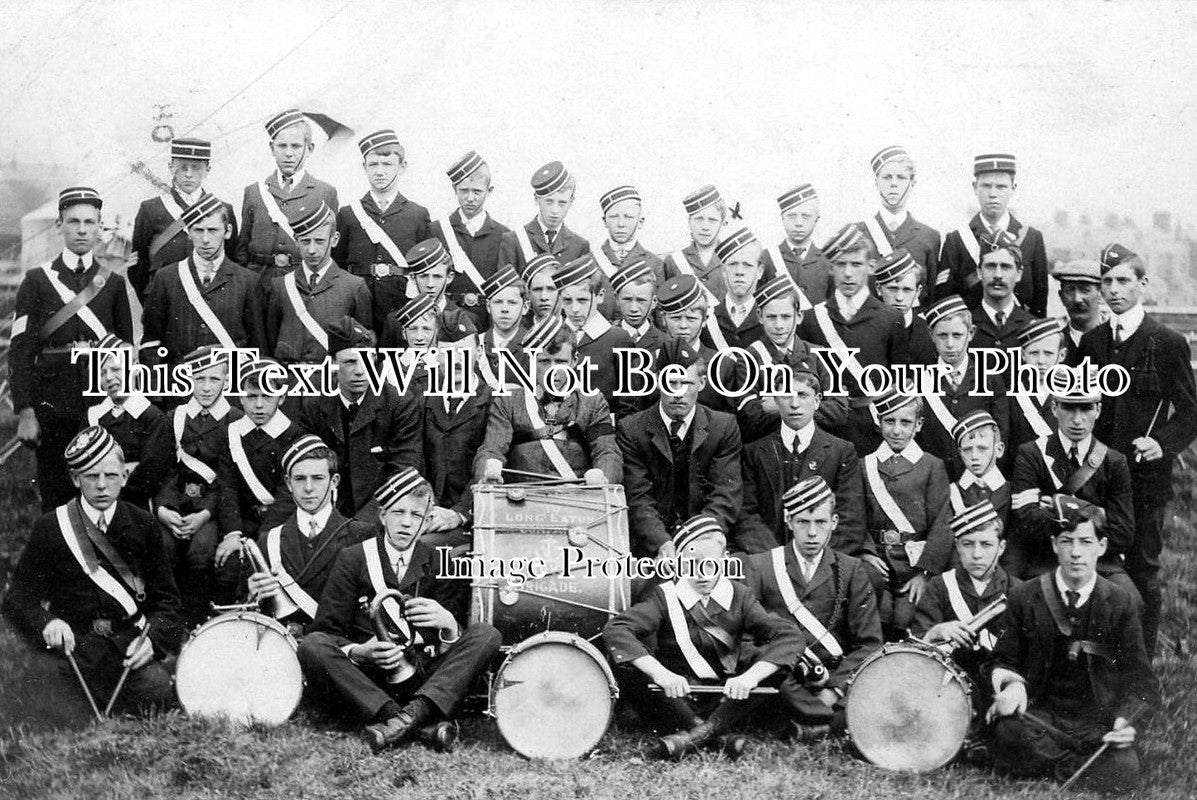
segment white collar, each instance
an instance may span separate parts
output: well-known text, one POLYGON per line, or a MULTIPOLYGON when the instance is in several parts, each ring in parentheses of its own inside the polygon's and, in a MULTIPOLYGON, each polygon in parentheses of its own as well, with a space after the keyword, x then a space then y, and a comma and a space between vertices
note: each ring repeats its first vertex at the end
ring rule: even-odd
POLYGON ((900 452, 895 454, 887 443, 883 442, 874 453, 877 457, 878 461, 882 463, 897 455, 903 457, 912 464, 916 464, 922 457, 924 452, 918 444, 912 439, 904 449, 900 452))
POLYGON ((519 332, 520 328, 518 323, 507 336, 501 336, 493 326, 490 330, 493 342, 493 351, 507 349, 509 344, 519 332))
POLYGON ((988 471, 978 478, 971 472, 966 470, 958 482, 959 486, 963 490, 970 488, 974 485, 983 485, 991 491, 996 491, 1006 483, 1005 479, 1001 472, 996 465, 991 465, 988 471))
POLYGON ((378 192, 371 187, 369 190, 369 194, 376 205, 381 211, 387 210, 397 197, 399 193, 398 181, 394 180, 388 189, 382 192, 378 192))
MULTIPOLYGON (((231 407, 226 398, 222 394, 211 406, 207 408, 208 413, 216 420, 222 420, 229 411, 231 407)), ((194 418, 204 409, 196 399, 192 396, 183 407, 186 418, 194 418)))
POLYGON ((106 528, 111 523, 115 510, 115 504, 102 512, 89 503, 81 494, 79 498, 82 510, 89 520, 98 527, 106 528), (102 526, 99 521, 102 516, 106 524, 102 526))
MULTIPOLYGON (((383 536, 383 540, 389 563, 394 570, 397 562, 402 561, 404 568, 410 564, 412 554, 414 550, 417 539, 405 550, 401 552, 392 545, 384 532, 383 536)), ((404 576, 395 569, 396 576, 399 580, 404 576)))
POLYGON ((543 234, 545 234, 547 240, 547 235, 551 230, 554 234, 554 241, 556 240, 556 236, 560 234, 561 229, 564 225, 563 222, 561 227, 554 229, 549 228, 541 218, 538 213, 535 219, 543 234))
MULTIPOLYGON (((684 439, 695 417, 697 409, 696 404, 682 421, 682 425, 677 438, 684 439)), ((658 412, 663 422, 664 422, 667 434, 673 421, 664 411, 658 402, 658 412)))
POLYGON ((1145 319, 1145 311, 1141 303, 1139 303, 1120 315, 1111 314, 1108 322, 1112 331, 1114 331, 1118 325, 1122 325, 1121 336, 1123 341, 1133 334, 1142 324, 1145 319))
POLYGON ((805 569, 803 569, 804 578, 808 579, 814 575, 821 563, 824 553, 825 548, 819 552, 813 560, 808 560, 799 552, 796 539, 792 541, 791 546, 801 570, 804 567, 809 566, 809 577, 808 577, 805 569))
POLYGON ((63 250, 61 255, 64 265, 67 269, 72 270, 77 269, 81 264, 85 271, 90 269, 94 261, 93 254, 91 251, 80 256, 68 250, 63 250))
POLYGON ((1077 603, 1078 608, 1084 606, 1088 601, 1096 585, 1097 575, 1095 571, 1086 584, 1076 590, 1070 590, 1066 585, 1063 579, 1061 568, 1057 567, 1054 573, 1055 584, 1061 598, 1067 603, 1067 591, 1077 591, 1079 595, 1077 603))
MULTIPOLYGON (((129 395, 121 405, 122 414, 127 414, 134 419, 138 419, 148 409, 151 404, 146 395, 136 392, 129 395)), ((106 399, 88 409, 88 419, 90 425, 97 425, 102 417, 109 412, 115 410, 116 405, 110 397, 104 397, 106 399)))
POLYGON ((176 187, 172 187, 177 194, 185 201, 185 209, 197 203, 203 194, 203 189, 201 188, 190 194, 186 194, 176 187))
POLYGON ((981 305, 987 315, 994 324, 997 325, 996 315, 999 311, 1005 314, 1005 322, 1009 322, 1010 316, 1014 308, 1017 304, 1016 299, 1012 293, 1006 303, 1001 307, 996 307, 992 305, 988 297, 983 297, 981 305))
MULTIPOLYGON (((306 177, 306 168, 300 167, 291 177, 292 182, 291 187, 293 189, 302 184, 306 177)), ((281 173, 281 170, 276 169, 275 174, 276 180, 280 188, 283 186, 284 179, 281 173)))
POLYGON ((351 403, 356 403, 360 409, 365 399, 365 394, 355 400, 349 399, 345 394, 338 389, 337 395, 343 407, 347 409, 349 408, 351 403))
POLYGON ((586 322, 582 327, 580 332, 588 336, 593 340, 597 339, 609 331, 612 327, 611 323, 599 313, 595 308, 592 312, 586 322))
POLYGON ((801 260, 806 258, 810 251, 812 244, 809 236, 808 239, 802 243, 797 245, 787 238, 784 242, 794 254, 797 257, 801 260))
POLYGON ((726 293, 724 303, 729 311, 733 308, 739 306, 743 308, 746 314, 752 311, 755 306, 755 297, 750 294, 743 299, 739 304, 732 301, 731 293, 726 293))
POLYGON ((867 298, 868 294, 867 285, 861 288, 854 296, 850 297, 846 296, 838 289, 833 290, 837 305, 841 311, 849 309, 854 313, 861 307, 867 298))
MULTIPOLYGON (((1087 456, 1092 443, 1092 434, 1079 441, 1074 444, 1078 449, 1078 461, 1083 463, 1087 456)), ((1057 435, 1063 447, 1066 456, 1070 453, 1074 443, 1067 438, 1062 430, 1057 430, 1057 435)))
POLYGON ((913 320, 913 308, 908 308, 902 311, 903 319, 903 327, 908 329, 911 325, 913 320))
POLYGON ((796 438, 798 445, 797 452, 804 452, 809 446, 815 431, 815 425, 812 419, 805 427, 796 430, 791 428, 783 423, 781 426, 781 438, 786 447, 791 451, 795 450, 794 443, 796 438))
POLYGON ((290 419, 280 410, 276 412, 266 424, 258 428, 272 438, 276 438, 288 429, 291 423, 290 419))
POLYGON ((622 246, 618 245, 608 237, 607 244, 610 250, 614 253, 619 254, 622 250, 626 255, 636 248, 637 244, 637 239, 635 236, 628 242, 622 246))
MULTIPOLYGON (((204 259, 194 252, 192 254, 193 260, 197 268, 204 267, 209 268, 214 273, 218 270, 223 263, 225 257, 223 248, 218 251, 216 258, 210 261, 204 259)), ((202 274, 203 270, 199 270, 202 274)))
MULTIPOLYGON (((725 610, 730 609, 734 594, 732 584, 727 577, 721 576, 708 596, 725 610)), ((701 601, 701 597, 687 580, 678 580, 675 584, 677 597, 684 607, 689 609, 701 601)))
POLYGON ((301 534, 306 538, 311 538, 324 530, 327 525, 333 509, 331 502, 326 502, 322 508, 318 510, 314 515, 298 508, 296 510, 298 528, 301 534), (311 534, 311 520, 316 520, 316 534, 311 534))
POLYGON ((309 288, 313 288, 319 284, 327 274, 333 263, 332 259, 328 258, 314 274, 306 265, 300 267, 307 273, 305 276, 308 280, 309 288))
POLYGON ((879 209, 878 214, 882 222, 891 232, 895 230, 903 224, 909 216, 909 212, 904 208, 896 213, 890 211, 883 207, 879 209))
POLYGON ((995 225, 990 225, 983 215, 979 216, 984 228, 991 233, 997 231, 1007 231, 1012 217, 1007 209, 995 225))
POLYGON ((960 365, 956 366, 950 365, 941 357, 937 358, 937 367, 941 365, 947 368, 947 370, 959 380, 963 377, 967 370, 968 363, 967 358, 963 359, 960 365))
POLYGON ((966 571, 965 573, 971 582, 977 596, 980 597, 984 595, 985 591, 993 580, 993 573, 991 573, 989 579, 984 581, 979 581, 966 571))
POLYGON ((644 322, 638 327, 631 326, 626 320, 621 320, 621 327, 631 335, 634 341, 639 339, 648 333, 651 328, 651 322, 647 317, 644 322))
POLYGON ((471 236, 476 236, 485 223, 487 218, 487 213, 484 209, 480 211, 472 217, 468 218, 465 215, 459 208, 459 216, 463 225, 471 236))

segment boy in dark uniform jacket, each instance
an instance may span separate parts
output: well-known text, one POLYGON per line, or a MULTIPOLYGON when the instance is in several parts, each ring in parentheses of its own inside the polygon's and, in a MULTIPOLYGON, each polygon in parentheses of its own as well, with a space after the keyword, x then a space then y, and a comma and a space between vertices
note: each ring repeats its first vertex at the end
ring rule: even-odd
POLYGON ((177 652, 186 631, 179 621, 179 599, 157 525, 149 512, 118 499, 124 479, 124 459, 114 438, 100 427, 89 427, 75 436, 64 455, 79 496, 36 520, 3 602, 3 614, 35 647, 59 650, 73 655, 90 688, 99 699, 111 696, 125 666, 132 667, 116 708, 144 712, 171 706, 175 700, 170 671, 163 659, 177 652), (151 625, 148 638, 140 640, 141 628, 151 625))
POLYGON ((960 295, 971 308, 979 305, 982 293, 980 267, 983 238, 1008 233, 1021 254, 1023 263, 1013 292, 1024 307, 1035 317, 1046 317, 1048 286, 1048 262, 1043 237, 1039 231, 1023 224, 1009 213, 1008 207, 1016 187, 1016 161, 1012 154, 982 154, 974 159, 974 188, 981 211, 966 224, 946 233, 940 257, 939 275, 935 284, 935 299, 954 294, 960 295))
POLYGON ((747 228, 741 228, 723 239, 716 248, 716 255, 723 263, 723 275, 728 288, 726 294, 715 297, 714 317, 723 335, 723 339, 729 346, 744 348, 763 337, 763 332, 760 318, 756 311, 755 293, 763 273, 761 262, 762 249, 760 243, 747 228))
MULTIPOLYGON (((192 250, 193 240, 188 236, 183 214, 206 196, 202 183, 210 172, 211 142, 199 139, 179 137, 171 140, 169 168, 172 180, 169 193, 142 201, 135 217, 131 245, 137 261, 128 268, 127 276, 139 299, 144 299, 148 286, 159 269, 186 259, 192 250)), ((217 205, 224 210, 224 220, 228 227, 228 234, 219 244, 230 261, 234 258, 237 239, 237 226, 233 206, 218 200, 217 205)))
POLYGON ((602 394, 610 411, 617 417, 622 417, 635 410, 638 405, 631 399, 614 396, 619 380, 616 367, 616 350, 632 348, 633 343, 630 335, 620 327, 614 326, 600 313, 599 308, 606 294, 603 285, 605 281, 592 255, 588 254, 561 267, 554 275, 559 294, 559 303, 567 326, 575 336, 577 359, 581 369, 589 372, 593 387, 602 394))
POLYGON ((949 525, 951 513, 947 475, 941 460, 924 452, 914 440, 923 423, 923 398, 890 393, 877 398, 875 407, 883 442, 877 450, 863 458, 866 526, 885 560, 869 553, 862 554, 862 559, 874 569, 873 586, 879 592, 881 617, 889 638, 902 638, 931 576, 941 573, 948 567, 952 552, 952 540, 949 525))
POLYGON ((1005 451, 999 427, 995 419, 987 411, 974 411, 958 420, 952 431, 962 469, 961 475, 949 485, 949 495, 953 514, 958 514, 983 500, 991 503, 995 508, 999 519, 1005 528, 1011 505, 1011 489, 998 465, 1005 451))
POLYGON ((924 269, 905 248, 898 248, 881 258, 873 277, 877 295, 885 305, 896 310, 902 315, 905 335, 905 342, 910 364, 933 364, 937 358, 937 352, 926 319, 913 311, 926 282, 924 269))
POLYGON ((790 539, 784 524, 783 495, 787 487, 817 474, 834 489, 837 523, 832 543, 834 549, 849 555, 873 551, 864 527, 863 488, 857 455, 850 443, 826 433, 816 422, 822 394, 821 382, 809 367, 798 366, 792 370, 792 392, 776 397, 780 419, 774 432, 745 446, 742 461, 744 484, 743 508, 733 536, 737 548, 749 553, 764 552, 790 539))
POLYGON ((1051 434, 1056 430, 1057 422, 1052 413, 1047 377, 1050 370, 1064 361, 1063 333, 1059 319, 1034 320, 1017 334, 1023 363, 1034 368, 1034 381, 1022 380, 1022 376, 1013 376, 1008 384, 1015 392, 1010 398, 1010 437, 1007 448, 1015 453, 1023 444, 1051 434))
POLYGON ((1166 506, 1172 495, 1171 474, 1176 457, 1197 438, 1197 397, 1188 344, 1182 335, 1145 315, 1141 295, 1148 281, 1142 259, 1121 245, 1111 244, 1103 250, 1101 260, 1102 294, 1111 312, 1110 320, 1083 336, 1076 363, 1087 357, 1097 368, 1116 363, 1131 373, 1131 389, 1121 396, 1104 396, 1096 433, 1112 449, 1126 455, 1131 472, 1136 530, 1133 549, 1127 555, 1127 569, 1144 599, 1143 631, 1149 654, 1154 653, 1162 596, 1158 575, 1166 506))
POLYGON ((574 201, 576 192, 576 179, 558 160, 542 166, 532 177, 533 199, 538 208, 536 218, 524 225, 503 234, 499 252, 499 264, 512 265, 522 272, 524 266, 536 256, 542 254, 550 255, 563 265, 589 253, 591 249, 589 242, 565 226, 564 221, 574 201))
POLYGON ((658 284, 665 281, 664 261, 646 248, 637 240, 644 222, 642 197, 635 187, 626 185, 617 187, 605 193, 600 199, 603 223, 608 233, 608 239, 599 247, 613 268, 612 279, 615 273, 636 262, 643 262, 648 265, 658 284))
POLYGON ((406 266, 403 254, 431 235, 429 212, 425 207, 406 198, 399 190, 398 181, 407 168, 404 149, 393 129, 382 129, 362 138, 359 145, 369 189, 362 197, 341 207, 336 216, 337 242, 332 251, 332 260, 351 274, 362 278, 368 286, 372 300, 371 317, 379 332, 387 315, 405 302, 406 279, 402 276, 402 267, 406 266))
POLYGON ((830 296, 834 286, 831 279, 831 264, 820 249, 811 241, 814 229, 820 217, 820 205, 816 189, 808 182, 789 189, 778 198, 782 224, 786 234, 785 240, 773 248, 767 248, 763 256, 764 280, 771 281, 784 276, 781 271, 784 267, 788 276, 801 290, 810 304, 824 301, 830 296))
POLYGON ((705 185, 686 196, 683 200, 692 241, 686 247, 667 256, 664 261, 664 272, 667 280, 680 276, 692 276, 709 292, 716 298, 721 298, 727 293, 727 285, 723 275, 722 264, 715 251, 728 216, 728 207, 714 185, 705 185))
POLYGON ((941 249, 941 236, 937 230, 916 220, 907 209, 909 194, 916 182, 915 164, 905 148, 891 144, 878 152, 869 160, 882 206, 879 211, 860 224, 872 242, 876 251, 884 259, 900 250, 905 250, 924 271, 924 277, 913 300, 915 305, 929 306, 933 296, 932 290, 939 278, 938 262, 941 249))
POLYGON ((126 501, 148 510, 150 501, 158 491, 162 477, 169 469, 173 461, 174 449, 168 426, 162 411, 151 403, 148 397, 136 389, 133 374, 126 374, 126 356, 130 365, 135 363, 132 346, 110 335, 96 343, 97 350, 102 351, 100 373, 101 389, 107 393, 107 398, 88 408, 82 427, 101 426, 113 435, 123 452, 128 473, 122 493, 126 501))
POLYGON ((971 344, 975 347, 996 348, 1011 350, 1018 346, 1018 333, 1037 318, 1020 305, 1014 292, 1024 268, 1023 253, 1008 234, 999 231, 992 237, 981 237, 981 263, 977 270, 982 290, 980 302, 971 309, 975 330, 971 344))
POLYGON ((1057 508, 1060 527, 1051 541, 1060 566, 1012 589, 1004 630, 986 667, 996 698, 986 718, 994 722, 992 749, 996 765, 1020 776, 1055 775, 1059 780, 1075 772, 1085 758, 1102 744, 1110 745, 1084 775, 1081 787, 1112 794, 1132 790, 1139 777, 1138 733, 1159 701, 1159 686, 1145 648, 1135 601, 1127 592, 1097 575, 1096 564, 1105 547, 1105 539, 1092 523, 1099 510, 1078 498, 1060 497, 1057 508), (1075 753, 1022 714, 1031 713, 1080 741, 1082 750, 1075 753))
POLYGON ((289 220, 310 214, 323 203, 333 210, 339 207, 336 189, 306 172, 306 159, 313 149, 311 122, 297 109, 288 109, 272 117, 265 125, 276 170, 263 180, 247 186, 244 193, 241 230, 237 242, 235 260, 260 274, 264 284, 298 266, 301 260, 299 247, 289 228, 289 220))
POLYGON ((562 264, 552 256, 542 254, 534 257, 519 271, 520 277, 528 288, 529 309, 525 316, 524 325, 529 329, 553 315, 559 315, 558 292, 553 276, 562 264))
POLYGON ((339 480, 337 455, 317 437, 307 434, 296 439, 283 455, 282 464, 286 486, 294 504, 294 512, 284 522, 259 534, 257 545, 269 571, 254 570, 248 577, 249 597, 265 602, 270 612, 278 619, 285 621, 293 634, 300 636, 316 617, 317 605, 339 552, 348 547, 373 538, 376 532, 373 525, 339 514, 333 502, 339 480))
POLYGON ((235 602, 238 576, 237 561, 229 559, 220 571, 214 570, 215 551, 221 538, 217 518, 221 498, 217 478, 221 450, 227 446, 227 426, 245 416, 241 409, 232 407, 223 395, 228 369, 227 358, 216 355, 210 346, 190 353, 184 363, 189 367, 194 389, 190 400, 172 409, 168 418, 177 457, 162 483, 156 498, 157 517, 165 529, 163 537, 179 585, 185 620, 190 628, 206 619, 212 602, 223 606, 235 602))
MULTIPOLYGON (((447 298, 445 292, 453 277, 454 269, 442 244, 438 239, 432 238, 421 242, 406 254, 408 266, 408 278, 414 283, 416 291, 409 303, 422 296, 427 296, 434 302, 438 323, 437 342, 444 343, 457 342, 477 334, 477 329, 471 315, 447 298)), ((381 347, 395 347, 401 336, 401 327, 395 322, 401 308, 391 312, 384 324, 381 340, 381 347)))
POLYGON ((75 496, 62 455, 84 417, 88 402, 82 395, 88 383, 86 359, 71 363, 71 350, 75 344, 96 342, 110 332, 123 341, 133 340, 133 323, 124 279, 99 264, 91 253, 99 238, 102 200, 90 187, 70 187, 59 193, 58 222, 65 250, 46 265, 26 271, 17 290, 8 361, 13 410, 18 416, 17 437, 25 446, 37 449, 37 483, 43 511, 51 510, 75 496), (85 302, 71 314, 61 311, 69 306, 65 297, 81 297, 85 302))
POLYGON ((500 260, 500 248, 504 235, 510 233, 508 228, 494 220, 483 208, 492 191, 490 167, 481 156, 471 150, 448 167, 447 174, 455 192, 458 208, 448 216, 437 220, 431 230, 450 252, 454 268, 454 276, 447 290, 448 298, 472 314, 477 327, 480 331, 490 324, 487 310, 480 300, 485 293, 474 281, 479 278, 484 282, 497 273, 501 266, 512 266, 500 260), (452 233, 456 244, 447 237, 452 233))
POLYGON ((383 529, 378 536, 341 550, 325 585, 314 623, 297 652, 310 686, 334 705, 337 714, 364 726, 363 737, 375 753, 417 735, 431 740, 440 750, 451 748, 457 735, 447 719, 499 652, 501 636, 492 626, 478 621, 467 626, 469 582, 441 577, 436 553, 420 540, 424 520, 433 501, 430 487, 414 469, 405 468, 379 487, 375 497, 383 529), (401 592, 404 599, 381 602, 380 613, 400 645, 375 638, 375 626, 361 598, 376 598, 388 589, 401 592), (415 667, 416 674, 399 683, 387 682, 390 672, 404 663, 415 667))
MULTIPOLYGON (((423 398, 428 389, 431 373, 432 348, 437 346, 441 332, 441 324, 434 299, 428 295, 420 295, 389 316, 380 347, 385 348, 404 348, 398 359, 398 370, 393 384, 400 394, 423 398)), ((391 377, 388 369, 387 378, 391 377)))
MULTIPOLYGON (((645 721, 666 732, 653 751, 658 758, 679 759, 705 745, 719 742, 730 757, 742 755, 746 744, 743 737, 719 738, 731 727, 761 707, 761 696, 751 696, 751 691, 763 681, 787 670, 795 663, 807 640, 793 624, 765 610, 746 585, 728 579, 721 568, 677 580, 654 585, 647 597, 610 621, 602 632, 624 694, 645 721), (701 705, 687 698, 690 685, 715 685, 723 683, 723 694, 701 705), (742 638, 750 638, 756 647, 751 651, 741 645, 742 638)), ((672 538, 678 564, 718 564, 727 557, 724 532, 715 518, 701 515, 685 521, 672 538)))
POLYGON ((656 293, 659 283, 648 261, 631 259, 615 274, 611 281, 618 308, 618 326, 628 333, 634 346, 653 353, 666 341, 666 336, 654 323, 657 308, 656 293))
POLYGON ((1019 581, 1008 576, 999 563, 1005 550, 1004 527, 998 511, 990 501, 983 500, 956 513, 950 524, 960 565, 932 578, 916 609, 910 633, 931 643, 952 646, 953 659, 966 670, 977 692, 973 697, 975 710, 982 712, 991 704, 992 692, 980 671, 1003 632, 1007 617, 999 615, 978 628, 966 625, 981 611, 997 600, 1006 598, 1008 593, 1019 581))
POLYGON ((807 739, 846 729, 843 701, 848 682, 861 663, 882 645, 881 624, 867 569, 862 562, 829 546, 838 524, 837 501, 826 481, 818 475, 794 483, 783 496, 785 525, 790 535, 790 543, 748 557, 746 575, 748 586, 766 610, 795 623, 809 637, 809 646, 780 685, 781 697, 795 721, 797 736, 807 739))
POLYGON ((528 332, 522 325, 523 318, 528 309, 527 287, 512 267, 506 266, 492 274, 484 283, 483 291, 486 301, 483 307, 490 325, 482 334, 480 340, 480 356, 486 361, 484 368, 480 362, 481 369, 489 368, 489 373, 483 372, 492 385, 498 385, 499 351, 507 351, 513 354, 522 353, 524 340, 528 332))

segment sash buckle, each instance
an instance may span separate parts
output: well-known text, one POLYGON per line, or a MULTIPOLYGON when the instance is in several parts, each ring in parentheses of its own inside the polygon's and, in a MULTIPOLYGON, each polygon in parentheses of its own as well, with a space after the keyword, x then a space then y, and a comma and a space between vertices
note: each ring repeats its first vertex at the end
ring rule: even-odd
POLYGON ((902 538, 900 532, 890 529, 882 532, 881 537, 882 544, 887 546, 896 547, 902 545, 902 538))
POLYGON ((372 265, 371 270, 373 277, 378 279, 392 276, 394 274, 393 269, 394 265, 380 262, 372 265))
POLYGON ((287 268, 291 266, 291 256, 287 253, 275 253, 273 256, 273 266, 280 268, 287 268))
POLYGON ((91 623, 91 630, 93 634, 100 636, 107 636, 111 635, 113 628, 111 619, 97 618, 91 623))

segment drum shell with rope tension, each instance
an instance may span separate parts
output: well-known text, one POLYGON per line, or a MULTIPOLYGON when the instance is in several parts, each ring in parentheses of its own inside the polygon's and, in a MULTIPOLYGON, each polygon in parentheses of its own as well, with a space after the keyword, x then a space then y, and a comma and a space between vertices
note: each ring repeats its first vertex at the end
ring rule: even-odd
POLYGON ((303 676, 296 652, 297 644, 283 623, 257 612, 245 610, 226 613, 213 618, 198 627, 179 652, 175 676, 176 692, 181 706, 188 716, 226 720, 242 725, 278 726, 286 722, 298 707, 303 691, 303 676))
POLYGON ((547 630, 564 631, 594 640, 611 617, 627 609, 631 590, 625 563, 609 571, 609 578, 596 569, 591 577, 574 568, 569 578, 552 575, 564 570, 565 547, 577 548, 582 558, 598 562, 625 557, 630 553, 626 503, 622 486, 539 486, 527 483, 502 486, 478 484, 474 491, 473 557, 488 564, 505 563, 514 558, 542 558, 550 577, 517 585, 504 578, 476 576, 472 583, 471 622, 487 622, 499 630, 507 647, 547 630))

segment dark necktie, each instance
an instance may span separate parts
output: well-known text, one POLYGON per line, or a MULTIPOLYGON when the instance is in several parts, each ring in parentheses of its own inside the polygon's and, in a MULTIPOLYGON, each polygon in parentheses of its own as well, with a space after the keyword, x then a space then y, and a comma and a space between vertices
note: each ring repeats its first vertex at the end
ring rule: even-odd
POLYGON ((360 404, 356 402, 352 402, 347 405, 342 404, 342 415, 343 425, 348 433, 356 416, 360 404))
POLYGON ((319 275, 318 271, 309 271, 308 284, 310 288, 315 288, 319 280, 319 275))
POLYGON ((670 445, 675 449, 680 448, 682 442, 681 435, 681 430, 684 423, 682 420, 672 420, 669 426, 669 433, 670 445))
POLYGON ((1122 331, 1123 327, 1120 322, 1119 324, 1115 325, 1114 331, 1114 335, 1113 340, 1116 345, 1120 345, 1123 340, 1122 331))
POLYGON ((1080 592, 1073 590, 1067 590, 1066 593, 1067 604, 1066 611, 1071 622, 1075 623, 1080 616, 1079 607, 1079 602, 1080 592))
POLYGON ((1069 454, 1070 465, 1075 469, 1079 468, 1080 464, 1079 457, 1079 449, 1077 444, 1073 443, 1072 447, 1069 454))
POLYGON ((293 179, 292 177, 284 177, 281 181, 281 187, 284 191, 289 193, 292 187, 293 179))
POLYGON ((545 236, 547 247, 551 248, 557 233, 556 231, 551 229, 545 231, 545 236))
POLYGON ((995 314, 995 319, 997 327, 1000 328, 1004 326, 1005 318, 1005 311, 997 311, 995 314))

